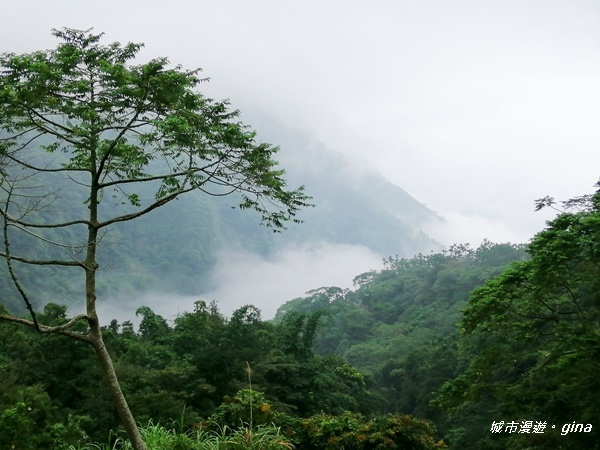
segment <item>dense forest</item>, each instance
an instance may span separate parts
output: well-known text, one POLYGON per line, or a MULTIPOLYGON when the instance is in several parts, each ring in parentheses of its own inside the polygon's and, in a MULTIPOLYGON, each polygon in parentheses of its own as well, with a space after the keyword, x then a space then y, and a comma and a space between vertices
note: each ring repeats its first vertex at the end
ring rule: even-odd
MULTIPOLYGON (((170 323, 145 306, 136 312, 142 320, 137 330, 128 322, 113 321, 103 332, 132 407, 140 421, 167 424, 177 421, 186 430, 216 422, 233 426, 249 419, 252 408, 254 424, 275 422, 299 448, 431 448, 442 445, 457 449, 546 448, 597 448, 595 422, 598 415, 598 383, 594 368, 598 360, 598 254, 600 247, 600 195, 581 199, 578 211, 562 212, 526 246, 485 242, 476 249, 457 244, 444 252, 410 258, 387 258, 383 270, 364 273, 355 278, 356 289, 321 288, 283 305, 274 321, 262 321, 259 310, 248 305, 226 319, 215 304, 198 300, 194 311, 182 314, 170 323), (400 421, 391 441, 386 441, 381 432, 400 421), (509 424, 531 432, 509 432, 509 424), (363 443, 331 445, 339 439, 363 443), (492 423, 501 423, 501 432, 492 432, 492 423), (409 439, 404 447, 396 439, 409 439)), ((65 442, 76 443, 83 437, 103 442, 111 429, 118 429, 118 422, 105 389, 89 372, 96 370, 87 347, 59 336, 42 336, 15 324, 3 324, 1 354, 2 387, 0 427, 5 446, 37 429, 36 442, 47 442, 58 433, 65 442)), ((56 325, 67 320, 65 307, 47 304, 43 317, 56 325)))
MULTIPOLYGON (((102 261, 101 272, 102 282, 98 287, 101 298, 126 302, 132 297, 149 292, 161 292, 189 296, 209 291, 215 287, 210 275, 220 251, 241 251, 267 258, 284 246, 314 243, 346 244, 363 246, 382 256, 391 251, 408 257, 428 248, 442 248, 416 229, 422 224, 432 220, 441 220, 395 185, 373 174, 362 182, 353 185, 342 176, 330 177, 301 170, 291 170, 290 178, 310 184, 310 192, 317 206, 301 213, 304 224, 290 224, 285 233, 277 234, 258 224, 257 216, 250 211, 232 209, 239 197, 224 199, 193 193, 136 221, 114 225, 104 236, 97 252, 102 261), (152 257, 139 258, 141 252, 152 257), (377 195, 377 203, 368 199, 377 195), (400 212, 405 216, 401 220, 397 218, 400 212), (382 205, 388 205, 389 211, 384 210, 382 205)), ((38 308, 59 298, 67 306, 80 305, 80 291, 70 272, 52 267, 29 266, 15 262, 22 283, 32 292, 31 300, 38 308)), ((10 311, 24 313, 25 308, 12 284, 5 263, 0 268, 0 293, 10 311)), ((14 235, 14 246, 27 247, 28 254, 62 257, 65 253, 64 249, 48 247, 45 242, 20 235, 14 235)), ((69 180, 58 180, 43 176, 36 177, 38 182, 50 183, 60 191, 64 204, 82 204, 85 198, 68 184, 69 180)), ((42 236, 54 241, 71 243, 75 248, 84 237, 79 230, 46 230, 42 236)), ((104 206, 111 214, 128 213, 134 210, 111 192, 104 201, 104 206)), ((54 208, 49 212, 56 221, 72 220, 74 215, 66 208, 54 208)), ((141 186, 136 192, 145 204, 153 195, 149 186, 141 186)), ((330 154, 333 163, 343 166, 343 162, 330 154)), ((292 149, 286 146, 287 153, 295 150, 306 154, 302 148, 292 149)), ((321 154, 327 154, 328 148, 318 147, 321 154)), ((133 311, 140 304, 131 306, 133 311)))
MULTIPOLYGON (((298 418, 315 421, 328 419, 387 420, 396 416, 418 428, 432 443, 441 441, 445 424, 438 409, 428 404, 441 383, 455 374, 454 350, 439 358, 440 353, 453 347, 452 336, 469 291, 500 271, 510 261, 524 257, 521 246, 485 243, 475 251, 464 245, 453 246, 449 251, 410 259, 388 258, 385 270, 358 275, 354 292, 332 287, 319 289, 306 298, 293 300, 281 307, 275 322, 262 321, 258 310, 251 306, 241 308, 228 319, 219 313, 217 304, 198 301, 193 312, 181 314, 172 324, 146 307, 138 308, 139 328, 113 320, 103 332, 135 415, 141 422, 170 423, 177 418, 188 430, 209 419, 232 426, 238 425, 237 420, 249 420, 248 396, 259 395, 256 405, 268 404, 271 415, 261 419, 260 410, 253 420, 271 420, 290 429, 292 443, 307 443, 298 418), (439 433, 406 414, 436 422, 439 433), (230 406, 237 401, 247 408, 238 410, 230 406)), ((58 422, 65 426, 64 439, 81 439, 82 433, 98 442, 119 426, 109 398, 89 371, 94 369, 93 356, 84 344, 73 343, 60 336, 40 336, 18 325, 2 326, 4 343, 5 403, 1 406, 7 411, 5 429, 18 419, 25 422, 14 428, 28 433, 34 420, 40 433, 39 444, 49 439, 58 422), (37 411, 36 416, 16 414, 20 402, 37 411)), ((66 307, 49 304, 39 320, 56 325, 67 321, 66 307)), ((18 436, 6 434, 8 444, 18 436)), ((373 440, 381 430, 373 429, 373 440)))

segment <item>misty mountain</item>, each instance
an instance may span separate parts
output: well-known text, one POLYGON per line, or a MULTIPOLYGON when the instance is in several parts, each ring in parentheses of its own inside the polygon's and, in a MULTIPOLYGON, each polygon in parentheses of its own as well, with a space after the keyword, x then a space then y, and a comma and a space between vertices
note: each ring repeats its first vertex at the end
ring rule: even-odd
POLYGON ((435 242, 421 230, 424 226, 444 221, 439 216, 381 175, 365 162, 353 160, 346 156, 333 150, 302 132, 288 128, 268 120, 253 117, 252 122, 259 131, 259 136, 270 142, 274 142, 281 146, 280 161, 286 171, 290 186, 305 185, 308 193, 314 197, 315 208, 305 211, 302 216, 305 222, 301 227, 295 227, 287 233, 290 239, 304 241, 311 239, 365 246, 382 256, 399 255, 408 257, 420 252, 440 249, 441 245, 435 242))
MULTIPOLYGON (((118 299, 134 305, 138 296, 150 291, 168 292, 181 295, 194 295, 217 288, 211 276, 218 254, 224 251, 240 251, 266 258, 285 247, 309 244, 342 244, 365 247, 383 257, 392 255, 409 256, 441 247, 420 230, 425 224, 441 220, 436 214, 373 170, 334 151, 303 133, 285 127, 273 120, 261 117, 256 124, 251 120, 260 140, 277 144, 281 147, 278 158, 291 188, 304 185, 315 206, 300 213, 301 224, 289 224, 288 230, 278 234, 260 224, 260 218, 253 211, 239 211, 237 197, 212 197, 199 193, 189 194, 136 220, 115 225, 103 236, 99 253, 99 298, 118 299)), ((33 301, 38 306, 50 301, 65 304, 80 303, 83 286, 82 274, 75 269, 36 267, 16 264, 16 270, 33 301)), ((45 249, 41 242, 30 239, 13 243, 12 253, 22 252, 29 256, 51 255, 58 258, 68 256, 62 248, 45 249)), ((61 194, 62 209, 53 205, 52 219, 73 219, 73 210, 82 206, 82 198, 74 191, 65 189, 61 194)), ((22 304, 9 279, 4 264, 0 269, 0 301, 15 311, 23 311, 22 304)), ((85 234, 58 230, 54 240, 67 239, 72 242, 85 234)), ((103 206, 115 210, 125 208, 117 199, 107 194, 103 206)), ((141 191, 142 199, 151 193, 141 191)))

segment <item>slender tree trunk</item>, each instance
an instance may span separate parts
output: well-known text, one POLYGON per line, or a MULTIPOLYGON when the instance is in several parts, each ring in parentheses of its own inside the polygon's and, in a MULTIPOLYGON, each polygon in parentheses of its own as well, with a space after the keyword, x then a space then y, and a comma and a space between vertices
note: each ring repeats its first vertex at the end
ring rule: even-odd
POLYGON ((143 441, 140 433, 121 388, 110 356, 103 341, 100 328, 96 326, 95 330, 92 328, 90 335, 94 349, 98 358, 102 371, 113 399, 114 404, 131 443, 135 450, 146 450, 146 446, 143 441))
POLYGON ((94 263, 90 263, 91 267, 86 265, 86 277, 87 311, 88 321, 90 328, 90 340, 98 358, 102 372, 106 381, 115 406, 132 445, 135 450, 146 450, 146 446, 143 441, 140 433, 121 388, 109 353, 104 343, 96 309, 96 293, 95 272, 98 264, 94 263))
POLYGON ((129 439, 132 445, 135 450, 146 450, 146 446, 143 441, 140 433, 121 388, 109 353, 104 343, 95 305, 96 301, 95 288, 95 273, 97 264, 91 263, 92 267, 86 266, 87 317, 90 328, 90 341, 95 351, 99 361, 101 369, 113 399, 113 401, 129 439))
MULTIPOLYGON (((88 237, 85 262, 86 310, 90 331, 89 337, 97 355, 103 374, 108 386, 118 413, 134 450, 147 450, 130 409, 122 391, 111 359, 103 340, 96 308, 96 272, 98 265, 96 258, 96 254, 98 239, 98 192, 97 181, 93 176, 91 186, 89 203, 90 215, 90 224, 88 228, 88 237)), ((92 161, 95 161, 95 152, 92 150, 92 161)), ((92 171, 95 175, 96 168, 92 171)))

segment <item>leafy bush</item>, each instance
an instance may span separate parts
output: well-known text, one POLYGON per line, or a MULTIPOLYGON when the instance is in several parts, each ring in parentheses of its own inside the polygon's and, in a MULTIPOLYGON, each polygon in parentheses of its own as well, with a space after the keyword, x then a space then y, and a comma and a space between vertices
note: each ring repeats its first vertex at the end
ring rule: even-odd
POLYGON ((214 414, 209 419, 208 423, 217 424, 221 424, 230 427, 236 427, 247 422, 252 429, 253 425, 270 424, 273 420, 274 414, 263 393, 250 389, 241 389, 234 397, 225 397, 224 402, 219 406, 214 414))
POLYGON ((338 417, 322 413, 309 418, 300 420, 293 439, 299 448, 305 448, 329 450, 338 449, 358 450, 396 448, 400 448, 408 450, 428 450, 446 448, 442 440, 436 443, 434 436, 435 429, 427 422, 404 415, 394 415, 378 416, 369 420, 359 414, 346 412, 338 417))
MULTIPOLYGON (((139 429, 148 450, 270 450, 289 450, 294 448, 292 444, 282 436, 280 429, 272 425, 260 425, 252 429, 248 427, 230 428, 226 426, 220 427, 211 424, 216 429, 208 430, 199 429, 188 433, 179 433, 172 429, 168 429, 159 425, 155 425, 150 422, 147 426, 139 429)), ((67 450, 131 450, 132 446, 129 442, 116 437, 112 433, 109 437, 109 444, 104 445, 93 443, 78 447, 70 446, 67 450)))
POLYGON ((69 415, 65 423, 55 420, 55 407, 46 393, 42 391, 40 386, 25 387, 18 392, 20 400, 14 404, 0 411, 0 449, 23 450, 37 450, 41 448, 50 448, 54 450, 66 450, 69 445, 87 437, 80 427, 80 418, 69 415))

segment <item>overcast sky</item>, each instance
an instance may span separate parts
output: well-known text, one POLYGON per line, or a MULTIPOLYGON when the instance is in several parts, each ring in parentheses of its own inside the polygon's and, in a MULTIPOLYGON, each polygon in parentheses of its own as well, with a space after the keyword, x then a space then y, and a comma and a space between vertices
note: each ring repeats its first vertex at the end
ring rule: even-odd
POLYGON ((107 41, 133 41, 147 44, 142 57, 166 56, 188 68, 202 67, 212 82, 205 87, 210 96, 230 98, 235 107, 272 113, 279 120, 307 131, 332 148, 369 163, 395 183, 450 221, 447 230, 436 230, 440 239, 478 243, 483 236, 496 241, 525 241, 542 228, 548 214, 533 213, 533 200, 548 194, 560 199, 591 192, 600 175, 600 2, 593 0, 402 1, 278 0, 194 1, 108 0, 93 2, 78 0, 31 0, 3 2, 0 50, 21 52, 56 46, 49 29, 64 27, 105 31, 107 41))

